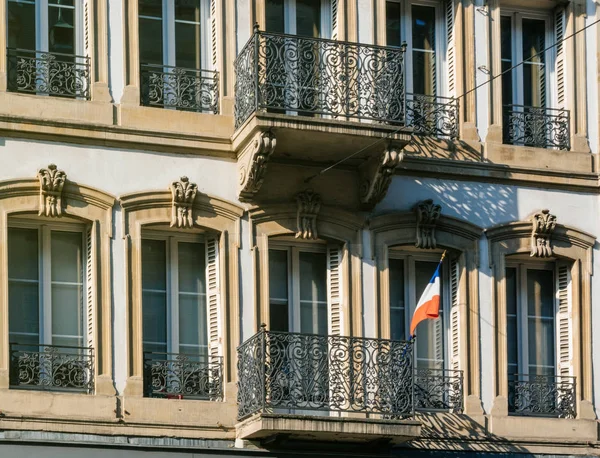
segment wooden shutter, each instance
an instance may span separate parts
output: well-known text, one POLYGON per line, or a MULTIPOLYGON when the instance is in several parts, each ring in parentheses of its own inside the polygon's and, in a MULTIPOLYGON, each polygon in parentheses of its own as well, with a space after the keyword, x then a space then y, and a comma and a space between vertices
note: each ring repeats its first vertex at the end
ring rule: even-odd
POLYGON ((91 347, 95 347, 95 334, 94 330, 96 321, 95 316, 95 305, 96 301, 95 286, 96 271, 95 266, 96 254, 96 246, 94 238, 95 231, 97 230, 97 224, 95 223, 86 231, 85 262, 85 273, 86 295, 85 308, 84 345, 91 347))
POLYGON ((570 267, 565 263, 559 262, 557 265, 556 283, 557 316, 557 352, 558 374, 562 376, 572 376, 572 358, 573 354, 572 347, 572 301, 571 278, 570 267))
POLYGON ((338 4, 338 0, 331 0, 331 38, 334 40, 338 40, 339 36, 339 20, 338 16, 339 12, 338 4))
POLYGON ((218 29, 217 6, 217 0, 210 0, 210 13, 211 35, 211 58, 212 70, 219 70, 218 59, 218 29))
MULTIPOLYGON (((451 97, 455 96, 455 43, 455 7, 454 0, 445 0, 446 33, 446 55, 447 89, 447 95, 451 97)), ((433 76, 435 79, 435 72, 433 76)))
POLYGON ((458 260, 454 260, 450 262, 450 298, 451 302, 450 317, 450 354, 451 358, 450 365, 450 369, 455 370, 460 370, 460 331, 459 286, 460 273, 458 260))
POLYGON ((556 58, 555 62, 556 86, 556 96, 557 108, 565 108, 565 102, 566 91, 565 84, 565 50, 562 41, 564 38, 566 21, 564 8, 561 7, 556 9, 554 15, 555 41, 557 45, 555 48, 556 58))
POLYGON ((329 335, 342 335, 343 331, 342 301, 343 291, 343 281, 342 266, 343 250, 341 246, 332 245, 327 247, 327 292, 329 315, 329 335))
POLYGON ((209 237, 206 243, 206 280, 207 302, 207 313, 209 356, 221 356, 221 330, 220 307, 220 292, 219 269, 219 241, 218 237, 209 237))

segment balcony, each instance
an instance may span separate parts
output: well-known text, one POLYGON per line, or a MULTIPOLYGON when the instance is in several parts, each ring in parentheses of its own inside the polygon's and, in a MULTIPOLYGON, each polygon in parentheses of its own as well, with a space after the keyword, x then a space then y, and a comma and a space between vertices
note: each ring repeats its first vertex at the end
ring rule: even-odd
POLYGON ((412 358, 412 345, 402 341, 276 332, 269 332, 263 329, 238 348, 238 438, 263 440, 282 433, 297 438, 314 438, 318 440, 355 441, 367 442, 386 438, 397 444, 420 435, 420 424, 407 418, 414 416, 412 358))
POLYGON ((441 139, 456 139, 459 135, 459 104, 457 99, 444 97, 413 94, 407 94, 406 99, 406 125, 413 128, 413 133, 416 135, 440 138, 441 139))
POLYGON ((214 71, 191 69, 161 65, 141 64, 141 104, 145 106, 156 107, 196 112, 219 114, 219 73, 214 71))
POLYGON ((168 353, 144 352, 144 374, 145 396, 149 397, 175 399, 194 399, 214 401, 223 401, 223 363, 221 357, 215 357, 168 353))
POLYGON ((504 107, 503 120, 503 143, 508 144, 540 148, 549 148, 559 150, 570 150, 570 111, 562 109, 555 109, 517 105, 508 105, 504 107))
POLYGON ((31 50, 8 48, 7 53, 7 82, 9 91, 23 93, 90 100, 90 57, 68 54, 43 52, 31 50))
POLYGON ((414 399, 415 409, 419 411, 461 413, 463 412, 463 372, 459 370, 430 369, 416 368, 414 371, 414 399))
POLYGON ((509 413, 514 415, 568 418, 576 418, 576 400, 575 393, 576 381, 575 377, 563 376, 553 376, 516 374, 508 381, 509 395, 509 413))
POLYGON ((91 394, 94 389, 94 353, 92 348, 86 347, 59 346, 51 345, 37 345, 10 343, 10 388, 41 390, 76 392, 91 394))

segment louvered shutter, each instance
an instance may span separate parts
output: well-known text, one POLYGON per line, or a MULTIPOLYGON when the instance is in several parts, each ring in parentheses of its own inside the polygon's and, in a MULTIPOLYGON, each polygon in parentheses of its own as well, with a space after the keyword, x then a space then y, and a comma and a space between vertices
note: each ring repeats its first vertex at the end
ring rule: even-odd
POLYGON ((342 301, 343 289, 342 280, 342 263, 343 251, 340 246, 330 245, 327 250, 327 292, 329 315, 329 327, 328 331, 330 335, 343 335, 342 301))
POLYGON ((338 40, 339 36, 339 20, 338 16, 339 12, 338 4, 338 0, 331 0, 331 39, 338 40))
POLYGON ((561 7, 555 10, 554 20, 555 34, 555 39, 556 45, 555 49, 556 57, 555 61, 556 71, 556 96, 557 108, 564 108, 566 104, 565 71, 565 52, 563 43, 566 21, 564 8, 561 7))
POLYGON ((86 346, 91 347, 95 347, 95 304, 96 300, 95 293, 95 279, 96 275, 95 268, 95 257, 96 246, 94 238, 96 227, 96 222, 86 231, 85 261, 86 300, 85 303, 85 332, 84 341, 86 346))
POLYGON ((214 357, 221 356, 221 331, 220 308, 220 292, 219 269, 219 239, 216 237, 209 237, 206 243, 206 280, 207 302, 208 343, 209 347, 209 356, 214 357))
POLYGON ((451 302, 450 315, 450 354, 451 358, 450 365, 450 369, 455 370, 460 370, 460 325, 459 292, 459 285, 460 273, 458 261, 454 260, 450 264, 450 298, 451 302))
POLYGON ((455 7, 454 0, 445 0, 446 32, 446 57, 447 89, 447 96, 452 97, 456 96, 455 85, 455 29, 454 31, 455 23, 455 7))
POLYGON ((557 288, 557 335, 558 373, 562 376, 573 376, 572 363, 572 358, 573 354, 572 347, 572 304, 571 275, 569 266, 565 263, 559 262, 557 266, 556 282, 557 288))
POLYGON ((210 31, 211 35, 210 39, 211 47, 211 61, 212 69, 215 70, 219 69, 218 62, 218 29, 217 6, 217 0, 210 0, 210 19, 211 29, 210 31))

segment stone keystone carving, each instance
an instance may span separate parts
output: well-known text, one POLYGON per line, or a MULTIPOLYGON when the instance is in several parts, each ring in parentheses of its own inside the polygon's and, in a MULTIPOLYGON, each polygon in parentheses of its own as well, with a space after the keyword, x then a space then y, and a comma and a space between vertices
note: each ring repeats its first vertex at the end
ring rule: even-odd
POLYGON ((39 216, 58 217, 62 215, 62 192, 66 179, 66 174, 63 170, 58 170, 56 164, 50 164, 47 168, 43 168, 38 171, 38 176, 40 184, 40 203, 39 216))
POLYGON ((306 190, 296 195, 297 206, 297 231, 295 235, 296 238, 309 239, 318 239, 317 226, 317 218, 321 205, 321 199, 319 195, 310 190, 306 190))
POLYGON ((441 213, 441 206, 433 203, 433 200, 430 199, 419 202, 415 207, 415 211, 417 219, 416 241, 415 245, 417 248, 428 249, 435 249, 436 247, 435 231, 436 225, 441 213))
POLYGON ((366 164, 362 173, 363 176, 361 188, 361 204, 367 209, 372 208, 384 198, 391 182, 395 169, 404 157, 404 153, 395 148, 388 148, 383 154, 366 164))
POLYGON ((530 257, 549 257, 553 255, 553 252, 551 244, 551 237, 556 225, 556 216, 549 213, 549 209, 545 209, 540 212, 535 213, 532 217, 531 251, 530 257))
POLYGON ((187 177, 183 176, 179 181, 175 181, 171 184, 172 202, 172 216, 170 226, 180 228, 192 228, 194 224, 193 215, 193 206, 197 191, 197 186, 195 183, 191 183, 187 177))
POLYGON ((242 164, 239 169, 239 182, 240 186, 239 199, 244 202, 252 200, 256 193, 260 190, 265 176, 269 159, 274 151, 276 144, 276 137, 270 132, 259 132, 250 143, 240 156, 240 160, 242 164))

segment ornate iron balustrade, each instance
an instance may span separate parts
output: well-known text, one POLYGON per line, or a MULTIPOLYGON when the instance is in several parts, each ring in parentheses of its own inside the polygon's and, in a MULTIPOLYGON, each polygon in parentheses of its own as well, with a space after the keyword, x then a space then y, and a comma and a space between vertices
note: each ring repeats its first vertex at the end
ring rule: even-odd
POLYGON ((409 416, 414 413, 413 394, 412 345, 406 342, 353 337, 327 336, 267 331, 263 329, 238 348, 238 418, 242 419, 258 412, 272 412, 278 408, 289 412, 308 411, 335 411, 371 413, 394 418, 409 416))
POLYGON ((405 47, 399 48, 385 47, 330 40, 262 32, 255 27, 254 34, 235 60, 235 124, 238 128, 257 110, 272 110, 276 112, 290 112, 305 115, 322 115, 337 118, 365 119, 377 122, 404 123, 405 89, 404 66, 405 47))
POLYGON ((406 101, 406 125, 412 127, 414 135, 428 136, 452 139, 458 138, 459 134, 459 103, 457 99, 444 97, 413 94, 407 94, 406 101))
POLYGON ((92 393, 94 389, 94 353, 92 347, 81 347, 46 345, 37 345, 10 343, 10 386, 18 388, 44 390, 71 391, 92 393))
POLYGON ((176 397, 196 399, 203 399, 213 401, 221 401, 223 397, 223 362, 221 357, 152 352, 144 352, 144 370, 145 394, 149 397, 176 397))
POLYGON ((552 148, 562 150, 570 150, 570 114, 569 110, 515 105, 504 106, 503 127, 504 144, 509 144, 543 148, 552 148))
POLYGON ((161 65, 141 64, 141 99, 142 105, 176 109, 186 111, 203 112, 219 114, 219 73, 215 71, 200 70, 161 65))
POLYGON ((31 50, 8 48, 7 55, 8 91, 74 98, 90 99, 90 57, 69 54, 42 52, 31 50))
POLYGON ((576 384, 576 378, 567 376, 554 376, 515 374, 508 383, 509 398, 508 403, 510 413, 518 415, 539 416, 547 416, 563 418, 576 418, 576 398, 575 394, 576 384))
POLYGON ((432 369, 416 368, 414 381, 415 409, 417 410, 430 411, 434 410, 447 411, 454 413, 462 413, 463 409, 463 372, 459 370, 452 370, 432 369))

